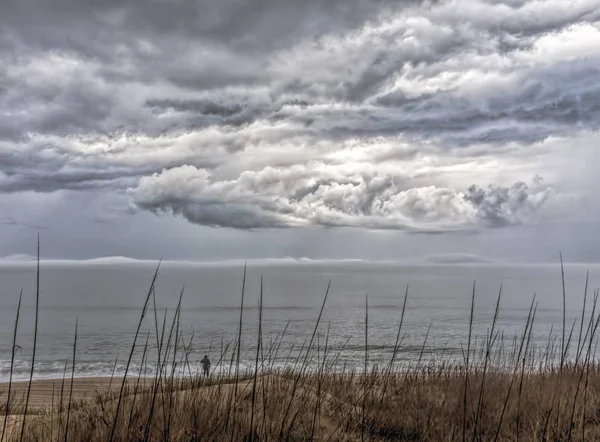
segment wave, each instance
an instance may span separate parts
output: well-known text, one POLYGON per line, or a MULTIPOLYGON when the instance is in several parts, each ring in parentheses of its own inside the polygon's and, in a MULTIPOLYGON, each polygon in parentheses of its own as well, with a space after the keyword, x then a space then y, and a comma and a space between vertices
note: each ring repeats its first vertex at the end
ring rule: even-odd
MULTIPOLYGON (((359 371, 364 369, 364 347, 356 345, 348 345, 343 348, 339 346, 329 346, 326 365, 333 365, 334 371, 344 369, 359 371)), ((115 367, 114 361, 90 361, 82 360, 75 363, 75 376, 80 378, 99 377, 111 377, 114 369, 114 376, 122 378, 125 374, 126 365, 125 361, 118 361, 115 367)), ((50 379, 62 380, 63 374, 70 378, 71 370, 71 361, 56 361, 36 361, 33 380, 50 379)), ((281 370, 297 368, 302 357, 298 358, 298 349, 289 355, 287 351, 282 350, 276 359, 265 360, 263 367, 270 370, 281 370)), ((386 365, 389 361, 393 346, 369 346, 371 367, 386 365)), ((419 346, 402 346, 396 356, 399 366, 408 365, 417 361, 423 348, 419 346)), ((228 354, 221 362, 218 354, 208 354, 213 362, 212 372, 216 374, 227 374, 235 370, 235 363, 228 354)), ((175 376, 181 376, 196 375, 202 372, 200 360, 194 357, 187 362, 175 364, 175 376)), ((141 366, 139 361, 132 361, 129 368, 128 375, 133 376, 140 374, 151 377, 156 375, 157 369, 156 360, 151 360, 141 366)), ((29 380, 31 367, 30 360, 19 359, 14 362, 12 379, 16 382, 29 380)), ((443 353, 445 358, 450 359, 460 354, 459 349, 438 349, 431 347, 426 347, 423 352, 425 362, 443 353)), ((247 372, 255 369, 255 358, 248 354, 240 360, 240 371, 247 372)), ((0 382, 7 382, 10 377, 10 360, 0 360, 0 382)), ((308 372, 318 370, 319 362, 315 352, 307 368, 308 372)), ((168 364, 163 367, 164 373, 171 373, 172 366, 168 364)))

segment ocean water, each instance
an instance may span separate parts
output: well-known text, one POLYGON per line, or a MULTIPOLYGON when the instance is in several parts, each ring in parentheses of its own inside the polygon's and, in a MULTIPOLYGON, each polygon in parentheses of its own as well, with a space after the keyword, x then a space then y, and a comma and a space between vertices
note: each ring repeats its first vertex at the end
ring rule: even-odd
MULTIPOLYGON (((315 343, 323 351, 327 345, 329 360, 347 368, 361 368, 364 363, 366 294, 368 298, 368 347, 370 364, 384 364, 390 357, 396 336, 406 287, 409 291, 398 364, 411 364, 418 360, 459 360, 467 340, 472 289, 475 280, 476 293, 473 335, 481 342, 490 326, 499 289, 503 286, 497 328, 503 332, 507 343, 524 328, 532 297, 536 293, 537 308, 533 338, 539 349, 546 346, 551 328, 558 337, 562 332, 562 290, 560 265, 431 264, 413 265, 394 263, 284 261, 280 262, 252 262, 248 265, 244 307, 241 367, 253 367, 256 352, 261 274, 263 278, 263 353, 274 355, 275 342, 281 339, 274 366, 290 365, 303 343, 310 339, 329 280, 331 287, 315 343)), ((76 376, 109 376, 117 359, 116 373, 123 373, 142 308, 156 265, 150 262, 108 262, 84 263, 42 262, 38 348, 34 378, 61 378, 66 361, 71 361, 76 318, 79 324, 76 357, 76 376)), ((157 317, 161 325, 166 311, 168 331, 182 287, 184 291, 180 323, 188 353, 189 371, 196 370, 203 355, 208 354, 217 370, 228 370, 231 364, 231 352, 226 353, 225 361, 218 363, 223 348, 232 347, 238 331, 243 270, 243 264, 209 264, 165 262, 161 267, 156 286, 157 317)), ((35 310, 35 263, 5 263, 0 265, 0 380, 8 379, 14 322, 19 293, 24 290, 17 340, 14 375, 17 380, 28 378, 32 350, 35 310)), ((567 334, 581 315, 586 274, 589 270, 588 313, 591 309, 593 289, 600 286, 600 266, 592 264, 565 264, 567 302, 567 334)), ((131 368, 132 373, 137 373, 144 343, 148 334, 149 369, 156 360, 157 342, 153 307, 144 318, 131 368)), ((580 330, 578 321, 574 329, 574 340, 580 330)))

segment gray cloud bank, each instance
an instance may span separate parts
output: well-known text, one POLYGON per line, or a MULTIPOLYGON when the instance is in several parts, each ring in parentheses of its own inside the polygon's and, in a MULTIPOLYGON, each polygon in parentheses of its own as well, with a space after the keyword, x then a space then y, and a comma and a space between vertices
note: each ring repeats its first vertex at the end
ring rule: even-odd
POLYGON ((432 186, 419 188, 406 188, 392 176, 362 175, 336 176, 325 171, 294 167, 283 169, 264 169, 259 172, 243 172, 236 181, 212 181, 208 171, 190 166, 184 166, 140 179, 138 186, 131 192, 138 207, 158 212, 167 211, 182 215, 190 221, 199 224, 245 228, 279 227, 312 225, 335 226, 358 226, 379 229, 402 229, 427 231, 448 230, 482 226, 500 227, 528 221, 552 194, 552 189, 538 182, 532 187, 522 182, 513 183, 510 187, 492 186, 484 188, 474 185, 462 192, 452 189, 432 186))
POLYGON ((134 209, 181 215, 193 223, 242 229, 318 225, 436 232, 449 230, 518 225, 535 220, 567 190, 553 183, 562 179, 559 163, 574 138, 596 144, 600 119, 600 0, 410 1, 341 0, 327 1, 208 0, 146 1, 10 0, 3 2, 0 18, 0 193, 77 191, 127 194, 134 209), (538 180, 525 184, 537 173, 548 178, 548 185, 538 180))

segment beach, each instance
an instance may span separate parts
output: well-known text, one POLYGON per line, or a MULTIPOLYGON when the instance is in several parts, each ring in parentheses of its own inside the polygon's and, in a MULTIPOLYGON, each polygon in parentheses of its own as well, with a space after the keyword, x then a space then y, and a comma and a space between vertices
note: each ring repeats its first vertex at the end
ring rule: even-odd
MULTIPOLYGON (((88 400, 92 400, 99 395, 104 395, 109 392, 119 390, 122 382, 122 378, 114 378, 111 382, 111 377, 81 377, 73 379, 73 390, 72 397, 74 401, 88 400)), ((53 405, 58 406, 60 402, 62 379, 41 379, 32 381, 29 404, 29 410, 35 413, 36 410, 40 411, 49 408, 53 405)), ((11 395, 13 404, 18 406, 23 403, 26 395, 29 383, 25 381, 12 382, 12 390, 11 395)), ((71 382, 71 378, 64 379, 63 401, 67 403, 71 382)), ((0 397, 3 402, 6 401, 9 384, 8 382, 0 383, 0 397)))

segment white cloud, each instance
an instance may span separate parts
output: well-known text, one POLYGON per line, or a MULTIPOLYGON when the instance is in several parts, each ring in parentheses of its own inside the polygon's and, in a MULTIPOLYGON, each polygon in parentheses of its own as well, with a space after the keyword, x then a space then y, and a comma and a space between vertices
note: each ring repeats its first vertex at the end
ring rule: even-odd
POLYGON ((405 229, 417 231, 441 231, 487 226, 498 227, 517 224, 534 219, 536 213, 553 194, 552 189, 537 181, 530 187, 521 182, 505 187, 493 185, 486 188, 475 186, 462 190, 432 186, 407 188, 402 177, 380 174, 374 170, 370 173, 354 174, 345 173, 343 167, 334 169, 314 162, 304 167, 296 166, 284 169, 268 167, 256 172, 245 171, 236 180, 216 181, 207 170, 186 166, 171 169, 140 179, 138 186, 129 190, 138 207, 155 211, 169 211, 182 215, 194 223, 241 228, 286 227, 309 225, 365 227, 375 229, 405 229))

